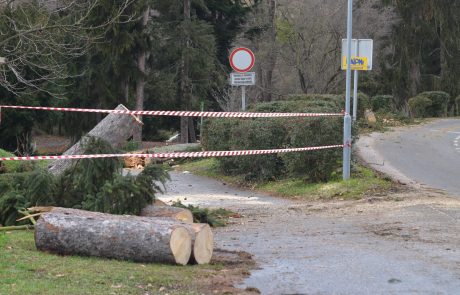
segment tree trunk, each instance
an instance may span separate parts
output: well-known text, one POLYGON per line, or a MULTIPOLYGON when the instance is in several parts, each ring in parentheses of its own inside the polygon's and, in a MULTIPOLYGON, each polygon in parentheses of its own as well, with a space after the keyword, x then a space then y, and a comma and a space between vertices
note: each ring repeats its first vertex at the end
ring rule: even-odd
MULTIPOLYGON (((192 97, 191 96, 191 89, 189 73, 189 62, 188 53, 189 55, 190 42, 188 34, 188 29, 191 17, 191 4, 190 0, 184 0, 184 9, 183 13, 184 19, 184 48, 182 52, 181 65, 180 93, 180 98, 181 106, 183 110, 191 110, 192 97)), ((180 143, 192 143, 196 142, 196 138, 194 130, 190 129, 192 119, 188 117, 181 117, 180 124, 181 131, 180 134, 180 143)))
POLYGON ((162 206, 150 205, 141 210, 140 216, 147 217, 157 217, 168 218, 188 223, 193 223, 193 216, 191 211, 187 209, 170 206, 162 206))
POLYGON ((155 262, 185 265, 190 259, 192 247, 192 235, 188 229, 180 223, 172 221, 145 217, 115 215, 71 209, 56 208, 51 211, 42 215, 35 226, 35 243, 38 250, 67 255, 76 255, 93 256, 135 261, 140 262, 155 262))
MULTIPOLYGON (((131 115, 109 114, 85 136, 81 138, 78 142, 65 152, 64 155, 77 155, 83 153, 83 147, 89 137, 96 137, 104 140, 110 143, 114 148, 120 148, 125 145, 128 140, 133 137, 134 134, 138 128, 142 124, 136 117, 131 115)), ((60 174, 70 167, 74 160, 55 160, 49 167, 49 171, 54 174, 60 174)), ((115 110, 128 110, 125 106, 119 105, 115 110)))
POLYGON ((269 35, 270 47, 269 51, 268 60, 265 78, 265 84, 263 96, 263 101, 272 101, 273 82, 272 84, 273 77, 273 73, 275 68, 277 56, 276 55, 276 18, 277 0, 270 0, 269 7, 269 26, 270 24, 269 35))
MULTIPOLYGON (((136 85, 136 110, 143 110, 144 106, 145 85, 146 73, 147 75, 146 69, 146 65, 147 53, 144 47, 139 54, 138 59, 138 67, 140 74, 137 80, 136 85)), ((143 29, 144 30, 148 22, 150 9, 148 6, 143 13, 142 20, 141 24, 143 29)), ((138 142, 142 142, 142 127, 140 126, 133 139, 134 141, 138 142)), ((142 118, 140 115, 139 118, 142 122, 142 118)))

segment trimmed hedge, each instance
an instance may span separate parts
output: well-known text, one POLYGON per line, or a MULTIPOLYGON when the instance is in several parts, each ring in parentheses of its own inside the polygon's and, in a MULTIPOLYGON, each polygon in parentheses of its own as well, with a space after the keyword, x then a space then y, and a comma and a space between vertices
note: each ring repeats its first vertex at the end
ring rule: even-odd
MULTIPOLYGON (((316 146, 342 144, 343 117, 314 117, 312 118, 275 118, 234 120, 224 119, 211 119, 206 121, 203 136, 203 144, 206 150, 274 149, 279 148, 316 146)), ((218 160, 222 172, 229 175, 241 175, 247 180, 262 181, 272 179, 288 177, 304 177, 311 181, 327 181, 336 169, 340 167, 341 149, 331 149, 318 151, 272 155, 220 158, 218 160)), ((249 111, 256 112, 339 112, 343 109, 342 97, 330 95, 311 95, 307 96, 290 96, 289 100, 258 104, 249 111)))
POLYGON ((448 107, 450 99, 450 95, 448 93, 440 91, 432 91, 430 92, 424 92, 420 94, 413 98, 409 99, 409 106, 413 117, 448 117, 448 107))
POLYGON ((383 112, 387 113, 392 111, 393 107, 393 96, 389 95, 376 95, 378 96, 374 96, 371 100, 371 106, 373 111, 376 112, 383 112))

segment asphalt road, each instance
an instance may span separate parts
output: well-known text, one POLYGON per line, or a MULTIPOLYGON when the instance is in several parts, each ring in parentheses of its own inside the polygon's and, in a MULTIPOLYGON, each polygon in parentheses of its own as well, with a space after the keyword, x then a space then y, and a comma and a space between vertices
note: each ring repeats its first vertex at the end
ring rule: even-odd
POLYGON ((371 134, 360 139, 357 144, 360 156, 373 167, 407 183, 443 190, 460 197, 460 119, 441 119, 426 124, 410 127, 398 128, 390 132, 371 134))
POLYGON ((222 207, 231 209, 241 214, 242 218, 231 219, 231 224, 226 227, 213 229, 216 248, 249 252, 254 255, 257 266, 239 288, 255 287, 263 294, 271 295, 290 294, 386 294, 459 294, 460 286, 460 221, 460 199, 429 196, 419 192, 390 195, 396 200, 380 201, 364 200, 353 202, 318 202, 305 200, 300 202, 272 197, 258 192, 241 190, 215 180, 190 174, 172 171, 166 194, 158 197, 165 202, 177 200, 202 207, 222 207))

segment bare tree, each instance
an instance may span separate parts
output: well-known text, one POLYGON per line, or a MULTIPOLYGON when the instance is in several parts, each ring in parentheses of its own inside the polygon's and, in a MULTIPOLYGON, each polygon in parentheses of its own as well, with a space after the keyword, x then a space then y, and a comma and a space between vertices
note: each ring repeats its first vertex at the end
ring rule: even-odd
POLYGON ((122 0, 115 10, 103 20, 96 24, 90 22, 90 18, 98 13, 97 10, 101 4, 102 0, 87 1, 81 0, 46 0, 37 2, 19 1, 0 1, 0 56, 6 58, 6 63, 0 66, 0 85, 12 93, 19 94, 25 92, 42 91, 54 96, 62 94, 49 89, 59 89, 67 79, 80 75, 81 73, 68 74, 67 64, 72 60, 85 54, 91 46, 97 42, 104 42, 103 37, 107 28, 117 22, 128 22, 133 20, 136 16, 124 14, 126 9, 134 0, 122 0), (55 86, 44 88, 45 84, 55 86))

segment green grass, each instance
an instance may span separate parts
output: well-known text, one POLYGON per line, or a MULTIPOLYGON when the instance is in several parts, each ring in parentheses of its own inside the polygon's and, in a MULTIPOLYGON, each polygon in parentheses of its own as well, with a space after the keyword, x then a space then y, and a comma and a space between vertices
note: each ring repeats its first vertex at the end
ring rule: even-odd
POLYGON ((20 231, 22 232, 0 233, 0 294, 136 294, 201 294, 196 288, 196 279, 209 276, 223 268, 222 264, 198 266, 177 266, 157 264, 145 264, 113 260, 86 257, 68 256, 60 256, 37 251, 34 244, 33 231, 20 231))
POLYGON ((326 183, 319 183, 311 184, 299 179, 290 179, 267 183, 256 186, 260 190, 276 194, 284 197, 303 198, 318 200, 321 199, 325 200, 330 199, 360 199, 365 196, 377 191, 381 191, 389 189, 392 185, 391 181, 377 177, 371 170, 363 167, 358 167, 351 179, 347 181, 339 180, 333 180, 326 183))
MULTIPOLYGON (((284 197, 295 198, 303 198, 311 200, 328 199, 359 199, 365 196, 373 193, 390 189, 392 185, 391 181, 379 177, 370 169, 361 166, 357 166, 352 173, 352 179, 345 181, 338 179, 332 180, 326 183, 308 183, 301 179, 285 179, 249 185, 254 189, 284 197)), ((203 159, 205 160, 194 161, 186 163, 180 166, 180 170, 186 170, 199 175, 214 178, 234 184, 239 185, 243 184, 241 178, 223 175, 219 172, 217 160, 213 159, 203 159)))
MULTIPOLYGON (((6 161, 2 163, 5 165, 6 172, 15 172, 21 164, 21 162, 17 161, 6 161)), ((9 152, 2 149, 0 149, 0 157, 12 157, 16 156, 14 154, 9 152)))
MULTIPOLYGON (((39 161, 25 161, 27 162, 19 161, 5 161, 4 160, 3 165, 5 165, 6 173, 12 173, 20 171, 30 171, 34 169, 36 167, 42 168, 46 168, 48 165, 50 161, 41 160, 39 161)), ((2 149, 0 149, 0 157, 15 157, 15 155, 14 154, 9 152, 2 149)))

